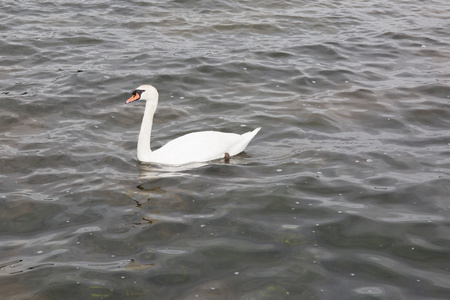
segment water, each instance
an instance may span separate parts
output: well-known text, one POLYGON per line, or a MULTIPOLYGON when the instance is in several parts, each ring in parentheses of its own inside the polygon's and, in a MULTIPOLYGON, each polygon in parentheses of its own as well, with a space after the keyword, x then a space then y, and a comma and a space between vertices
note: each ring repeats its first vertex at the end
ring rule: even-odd
POLYGON ((58 1, 2 1, 0 16, 1 95, 0 268, 0 294, 7 299, 447 299, 450 294, 449 168, 450 164, 450 39, 448 34, 450 12, 447 1, 373 1, 343 3, 339 1, 196 1, 58 1), (263 126, 244 154, 232 159, 230 165, 219 161, 189 169, 165 168, 137 164, 135 149, 144 104, 123 104, 133 89, 142 84, 154 84, 161 94, 155 119, 152 145, 154 149, 185 132, 214 129, 240 133, 263 126))

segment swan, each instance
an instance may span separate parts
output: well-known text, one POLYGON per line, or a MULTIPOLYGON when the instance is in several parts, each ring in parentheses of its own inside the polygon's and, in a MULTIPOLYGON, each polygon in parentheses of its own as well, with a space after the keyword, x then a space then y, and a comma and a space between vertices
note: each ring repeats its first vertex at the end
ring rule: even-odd
POLYGON ((227 133, 215 131, 207 131, 195 132, 184 135, 173 140, 153 152, 150 147, 150 140, 153 121, 153 117, 157 107, 159 95, 157 89, 150 85, 142 85, 132 92, 132 96, 126 101, 127 104, 138 100, 145 100, 146 103, 137 145, 137 156, 138 160, 144 163, 153 163, 167 165, 183 165, 191 163, 199 163, 224 158, 226 162, 229 157, 243 152, 249 143, 259 131, 261 127, 255 129, 243 134, 227 133))

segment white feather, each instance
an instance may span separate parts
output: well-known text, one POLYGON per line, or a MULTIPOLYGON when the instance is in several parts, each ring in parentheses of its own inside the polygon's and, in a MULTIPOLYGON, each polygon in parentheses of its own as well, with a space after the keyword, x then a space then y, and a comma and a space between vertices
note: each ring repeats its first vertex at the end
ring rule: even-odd
POLYGON ((227 133, 215 131, 206 131, 190 133, 173 140, 153 152, 150 147, 150 141, 153 118, 158 102, 158 91, 152 86, 148 85, 144 85, 136 89, 141 91, 140 98, 134 97, 130 98, 127 103, 137 100, 147 100, 138 140, 137 156, 139 161, 147 163, 155 163, 169 165, 180 165, 198 162, 204 162, 224 158, 226 152, 232 157, 233 156, 243 152, 249 143, 261 128, 257 128, 252 131, 243 134, 227 133))

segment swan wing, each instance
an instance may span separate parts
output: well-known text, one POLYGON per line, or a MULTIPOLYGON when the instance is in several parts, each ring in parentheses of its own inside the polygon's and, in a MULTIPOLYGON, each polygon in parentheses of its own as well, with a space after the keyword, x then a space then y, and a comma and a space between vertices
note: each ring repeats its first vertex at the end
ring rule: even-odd
POLYGON ((151 157, 151 162, 174 165, 180 165, 195 162, 204 162, 219 159, 224 157, 225 153, 229 153, 232 156, 244 151, 248 144, 261 128, 258 128, 254 130, 241 135, 233 133, 226 133, 215 131, 207 131, 190 133, 175 139, 158 149, 152 152, 151 157))

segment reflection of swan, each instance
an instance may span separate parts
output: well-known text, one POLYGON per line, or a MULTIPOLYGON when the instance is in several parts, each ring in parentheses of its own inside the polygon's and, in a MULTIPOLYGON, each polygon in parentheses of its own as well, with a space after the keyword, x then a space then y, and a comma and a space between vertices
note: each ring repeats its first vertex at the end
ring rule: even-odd
POLYGON ((161 178, 182 177, 186 176, 190 177, 194 177, 198 176, 189 171, 208 165, 207 163, 189 163, 189 164, 177 166, 175 165, 157 165, 141 164, 137 164, 139 172, 139 179, 157 179, 161 178))
POLYGON ((241 135, 233 133, 226 133, 215 131, 206 131, 190 133, 175 139, 153 152, 150 148, 150 139, 153 120, 153 116, 156 110, 158 101, 158 92, 153 86, 147 85, 142 85, 132 92, 132 97, 125 102, 128 103, 138 100, 147 100, 138 140, 137 153, 138 160, 142 162, 165 164, 166 165, 180 165, 197 162, 205 162, 226 157, 227 155, 233 156, 244 151, 248 144, 259 131, 260 127, 250 132, 245 133, 241 135))

